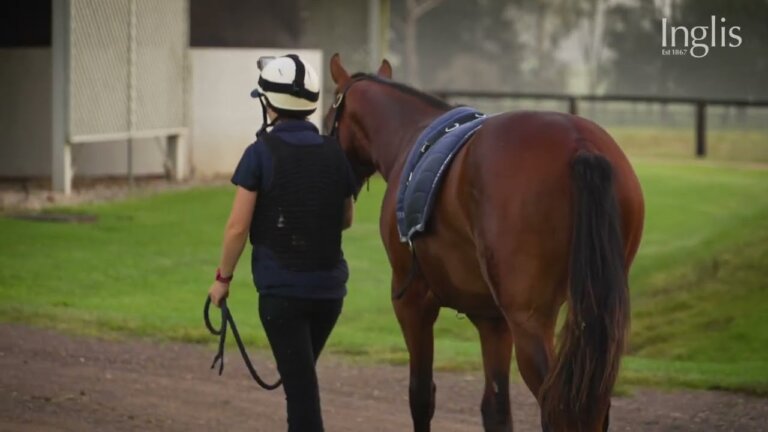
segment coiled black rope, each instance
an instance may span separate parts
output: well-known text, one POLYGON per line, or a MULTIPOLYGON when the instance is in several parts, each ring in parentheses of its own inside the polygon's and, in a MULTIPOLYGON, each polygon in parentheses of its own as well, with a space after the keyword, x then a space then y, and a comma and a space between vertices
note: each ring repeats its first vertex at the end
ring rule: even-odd
POLYGON ((211 303, 211 298, 207 296, 203 313, 205 325, 211 334, 219 336, 219 345, 217 354, 214 357, 211 367, 213 370, 219 361, 219 375, 222 375, 224 366, 224 352, 227 330, 227 326, 231 327, 233 335, 246 366, 254 380, 263 388, 267 390, 273 390, 279 387, 282 383, 282 379, 278 379, 278 381, 273 384, 266 383, 258 374, 249 357, 236 326, 234 319, 226 304, 226 300, 221 300, 221 325, 219 329, 214 328, 210 320, 209 311, 211 303))

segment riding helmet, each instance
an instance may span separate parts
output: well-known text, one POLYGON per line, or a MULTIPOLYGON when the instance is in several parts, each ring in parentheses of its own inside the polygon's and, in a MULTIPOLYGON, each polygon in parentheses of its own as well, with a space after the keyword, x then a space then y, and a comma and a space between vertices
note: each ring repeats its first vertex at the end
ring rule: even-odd
POLYGON ((316 72, 311 66, 303 62, 299 56, 294 54, 272 59, 264 63, 258 82, 258 87, 251 92, 251 96, 255 98, 266 97, 268 104, 280 110, 310 112, 316 110, 318 104, 320 83, 316 72))

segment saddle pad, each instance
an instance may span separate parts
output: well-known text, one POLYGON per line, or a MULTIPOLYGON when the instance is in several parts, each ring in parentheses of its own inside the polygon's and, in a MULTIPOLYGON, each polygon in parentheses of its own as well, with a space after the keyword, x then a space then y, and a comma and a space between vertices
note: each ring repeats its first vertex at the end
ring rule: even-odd
POLYGON ((458 107, 440 116, 424 130, 414 144, 408 156, 402 173, 397 196, 396 213, 399 234, 401 242, 410 242, 416 234, 424 231, 443 177, 454 156, 462 146, 482 125, 487 118, 485 115, 469 107, 458 107))

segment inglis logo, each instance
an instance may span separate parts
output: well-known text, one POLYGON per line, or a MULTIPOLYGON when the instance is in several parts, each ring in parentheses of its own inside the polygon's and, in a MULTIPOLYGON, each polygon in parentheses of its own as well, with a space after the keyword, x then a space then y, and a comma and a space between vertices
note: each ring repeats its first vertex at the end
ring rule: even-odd
POLYGON ((717 17, 712 15, 710 26, 697 26, 690 29, 684 26, 668 26, 666 17, 662 19, 662 55, 690 55, 695 58, 705 57, 709 52, 711 47, 739 47, 742 43, 742 37, 738 34, 741 30, 740 26, 725 27, 726 18, 719 18, 719 26, 717 17))

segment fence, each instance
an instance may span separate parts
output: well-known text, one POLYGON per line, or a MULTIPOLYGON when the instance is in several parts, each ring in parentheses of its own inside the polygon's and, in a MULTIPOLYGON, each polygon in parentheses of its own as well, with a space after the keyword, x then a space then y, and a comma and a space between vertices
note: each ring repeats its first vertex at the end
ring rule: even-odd
POLYGON ((85 143, 127 141, 128 152, 126 172, 132 181, 132 146, 134 140, 157 137, 167 140, 168 171, 175 177, 181 177, 182 148, 186 131, 186 63, 189 21, 187 0, 55 0, 53 4, 53 29, 52 42, 54 77, 53 102, 54 106, 53 181, 55 189, 69 192, 73 173, 71 163, 71 146, 85 143))
MULTIPOLYGON (((679 105, 691 107, 693 111, 695 145, 694 154, 698 157, 704 157, 708 154, 707 137, 707 130, 708 126, 707 117, 708 107, 714 107, 735 108, 741 110, 749 108, 759 108, 768 109, 768 100, 736 99, 718 99, 617 95, 575 95, 548 93, 493 92, 475 91, 438 91, 431 92, 439 97, 454 102, 465 99, 480 100, 510 100, 514 101, 525 100, 544 101, 554 103, 564 110, 572 114, 579 114, 583 104, 590 103, 605 104, 609 103, 656 104, 662 106, 661 116, 669 116, 668 105, 679 105)), ((763 118, 761 126, 768 127, 768 123, 763 118)), ((764 144, 768 150, 768 141, 764 144)))

